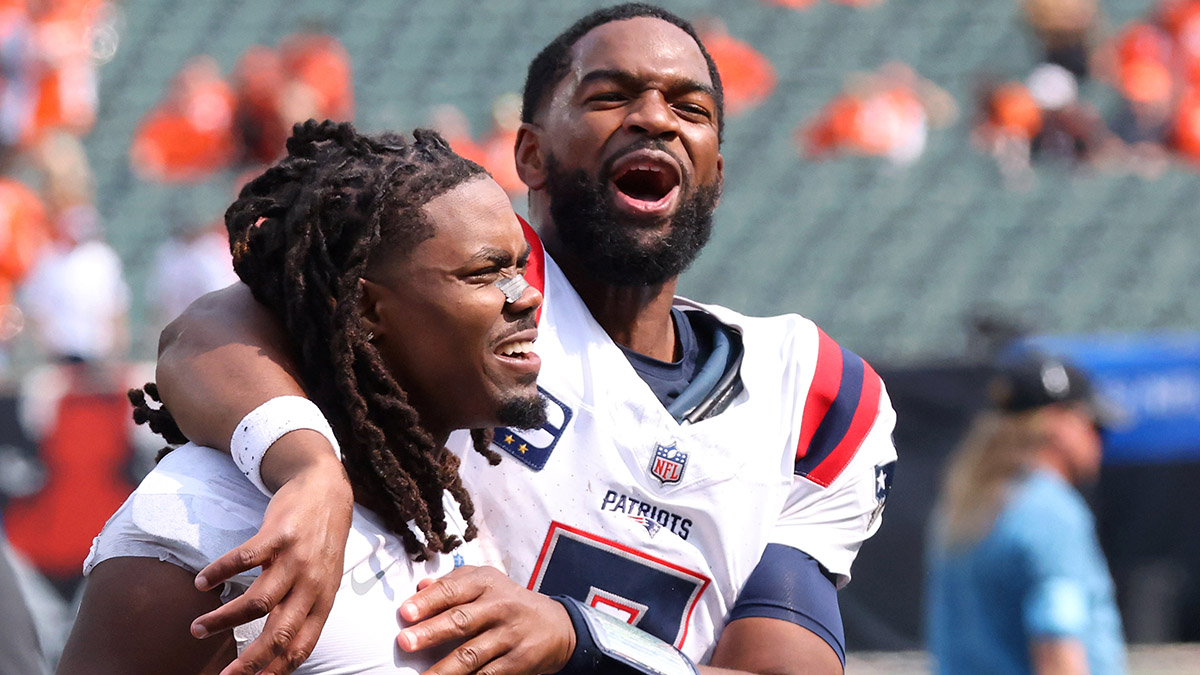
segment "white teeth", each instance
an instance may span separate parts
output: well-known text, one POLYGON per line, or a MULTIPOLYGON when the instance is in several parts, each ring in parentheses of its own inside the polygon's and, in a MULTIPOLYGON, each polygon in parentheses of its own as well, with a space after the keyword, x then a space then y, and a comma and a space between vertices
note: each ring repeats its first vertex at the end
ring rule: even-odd
POLYGON ((524 354, 533 352, 533 341, 520 341, 518 342, 510 343, 503 346, 499 349, 497 353, 504 356, 512 356, 516 354, 524 354))

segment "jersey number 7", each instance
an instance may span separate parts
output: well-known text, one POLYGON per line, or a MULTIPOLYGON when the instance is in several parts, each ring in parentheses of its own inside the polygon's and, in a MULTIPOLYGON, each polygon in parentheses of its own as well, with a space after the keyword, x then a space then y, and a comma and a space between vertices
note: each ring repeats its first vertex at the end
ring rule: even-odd
POLYGON ((708 578, 699 573, 646 554, 619 543, 611 541, 555 521, 551 526, 527 588, 548 595, 567 595, 627 622, 681 649, 687 636, 689 620, 701 595, 710 583, 708 578))

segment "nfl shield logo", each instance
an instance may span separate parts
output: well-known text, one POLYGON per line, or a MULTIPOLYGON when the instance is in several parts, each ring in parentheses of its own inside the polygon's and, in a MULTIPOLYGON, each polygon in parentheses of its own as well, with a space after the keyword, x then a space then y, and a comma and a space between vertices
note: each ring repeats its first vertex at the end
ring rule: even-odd
POLYGON ((687 463, 688 454, 676 448, 675 443, 669 446, 657 445, 650 467, 650 473, 664 485, 679 483, 687 463))

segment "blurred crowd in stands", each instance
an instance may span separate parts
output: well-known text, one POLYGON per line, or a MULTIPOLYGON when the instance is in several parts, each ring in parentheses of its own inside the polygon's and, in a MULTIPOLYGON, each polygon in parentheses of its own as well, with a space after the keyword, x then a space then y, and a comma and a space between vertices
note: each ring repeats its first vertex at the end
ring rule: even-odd
POLYGON ((230 168, 253 170, 274 161, 281 153, 293 123, 311 118, 349 120, 355 115, 351 59, 339 40, 313 29, 286 36, 274 47, 254 45, 243 51, 228 78, 223 76, 215 59, 203 53, 189 60, 171 82, 161 101, 142 119, 131 146, 130 157, 134 171, 143 179, 164 182, 191 182, 203 180, 215 172, 230 168))
MULTIPOLYGON (((763 0, 766 4, 773 5, 795 9, 806 9, 821 2, 821 0, 763 0)), ((884 0, 827 0, 830 2, 841 5, 863 7, 878 4, 884 0)))
MULTIPOLYGON (((1036 52, 1036 64, 1027 74, 980 73, 971 136, 975 146, 995 159, 1008 186, 1018 189, 1028 188, 1034 179, 1033 167, 1038 164, 1129 172, 1154 178, 1174 160, 1187 164, 1200 163, 1200 0, 1159 0, 1139 19, 1116 29, 1108 27, 1097 0, 1021 0, 1022 14, 1036 52), (1094 100, 1115 92, 1117 103, 1100 107, 1094 100)), ((959 108, 950 95, 903 63, 892 62, 875 71, 848 75, 842 90, 796 130, 796 142, 804 159, 821 160, 843 155, 879 156, 901 166, 917 161, 926 147, 929 131, 952 124, 959 108)), ((770 3, 803 9, 815 3, 810 0, 778 0, 770 3)), ((736 58, 761 61, 760 72, 770 72, 770 63, 756 53, 736 58)))
MULTIPOLYGON (((126 359, 130 340, 127 316, 131 301, 119 256, 106 241, 103 223, 95 204, 93 172, 82 142, 96 121, 98 94, 97 69, 112 57, 117 45, 119 11, 103 0, 5 0, 0 3, 0 381, 9 381, 15 370, 10 358, 15 347, 34 352, 24 363, 86 364, 93 380, 107 366, 126 359)), ((207 256, 206 260, 174 267, 175 273, 159 272, 152 293, 158 327, 199 294, 228 283, 233 277, 225 245, 213 246, 210 226, 177 226, 167 246, 173 255, 207 256)), ((187 67, 171 93, 188 102, 180 105, 197 119, 221 108, 219 94, 212 93, 210 61, 201 60, 187 67)), ((157 156, 140 132, 132 154, 159 168, 142 172, 166 177, 182 170, 157 156)), ((319 69, 302 56, 289 53, 290 73, 319 69)), ((261 146, 281 145, 285 127, 281 122, 268 132, 265 121, 259 136, 276 135, 261 146)), ((167 132, 174 142, 195 143, 181 123, 167 132)), ((208 138, 195 144, 206 152, 226 151, 227 146, 208 138)), ((144 128, 163 130, 153 122, 164 118, 161 110, 151 114, 144 128)), ((352 112, 344 101, 341 111, 348 116, 352 112)), ((342 62, 348 74, 349 64, 342 52, 342 62)))
POLYGON ((854 73, 847 77, 843 91, 833 98, 817 116, 798 130, 797 139, 807 158, 817 160, 843 154, 881 156, 900 166, 910 164, 920 158, 926 147, 929 129, 947 126, 957 117, 957 106, 952 97, 934 83, 919 76, 907 65, 894 61, 871 73, 854 73))
POLYGON ((1040 52, 1041 61, 1024 80, 986 81, 979 89, 978 116, 972 136, 978 147, 994 156, 1010 185, 1023 188, 1032 180, 1031 163, 1041 162, 1138 173, 1150 177, 1160 174, 1173 158, 1188 165, 1200 161, 1200 0, 1160 0, 1140 18, 1114 31, 1108 28, 1097 0, 1023 0, 1024 17, 1040 52), (1104 87, 1114 90, 1118 100, 1106 116, 1087 97, 1104 87))
POLYGON ((8 345, 28 321, 40 352, 50 360, 79 362, 124 357, 127 342, 124 318, 129 300, 117 254, 107 245, 95 203, 92 171, 81 141, 96 120, 97 67, 110 57, 115 46, 114 15, 109 4, 100 0, 7 0, 0 4, 0 327, 0 376, 8 373, 8 345))

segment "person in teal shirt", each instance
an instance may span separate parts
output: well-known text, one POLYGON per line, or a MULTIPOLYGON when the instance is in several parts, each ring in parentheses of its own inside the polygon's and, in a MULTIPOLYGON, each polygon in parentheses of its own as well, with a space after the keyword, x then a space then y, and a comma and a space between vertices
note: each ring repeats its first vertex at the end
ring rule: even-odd
POLYGON ((1059 360, 1037 357, 1009 367, 991 385, 994 408, 984 412, 974 422, 961 448, 951 459, 933 520, 927 562, 925 618, 928 645, 939 673, 1014 673, 1107 675, 1126 671, 1121 625, 1110 574, 1098 542, 1093 516, 1076 487, 1093 482, 1098 475, 1101 455, 1100 429, 1112 421, 1114 412, 1098 398, 1083 372, 1059 360))

